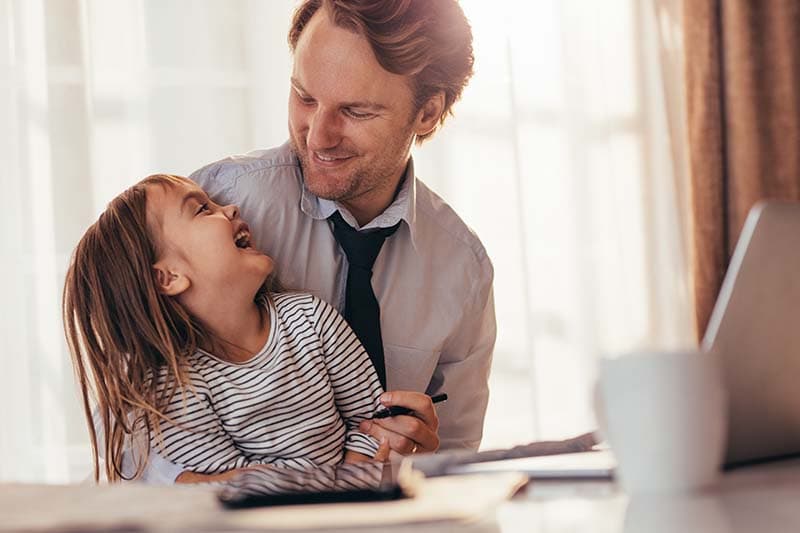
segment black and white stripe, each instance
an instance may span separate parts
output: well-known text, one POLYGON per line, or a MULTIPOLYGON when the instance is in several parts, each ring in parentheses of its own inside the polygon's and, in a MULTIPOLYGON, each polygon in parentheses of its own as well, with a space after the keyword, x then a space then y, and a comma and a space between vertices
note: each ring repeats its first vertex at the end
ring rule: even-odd
POLYGON ((256 464, 269 464, 294 468, 304 468, 336 464, 342 461, 345 449, 373 456, 379 445, 373 438, 358 431, 359 422, 368 418, 379 408, 380 384, 367 354, 341 315, 324 301, 307 294, 286 293, 272 295, 272 302, 264 302, 270 312, 270 336, 264 348, 245 364, 234 364, 223 361, 204 351, 198 351, 190 360, 189 378, 193 389, 177 393, 165 413, 178 423, 161 422, 162 442, 152 441, 153 448, 167 459, 195 472, 208 474, 256 464))

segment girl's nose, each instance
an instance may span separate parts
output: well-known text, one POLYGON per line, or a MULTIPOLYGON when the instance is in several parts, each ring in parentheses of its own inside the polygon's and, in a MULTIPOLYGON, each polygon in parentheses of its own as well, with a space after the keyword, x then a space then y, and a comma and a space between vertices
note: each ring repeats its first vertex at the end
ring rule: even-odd
POLYGON ((231 204, 222 208, 224 214, 229 220, 233 220, 238 217, 239 213, 238 206, 231 204))

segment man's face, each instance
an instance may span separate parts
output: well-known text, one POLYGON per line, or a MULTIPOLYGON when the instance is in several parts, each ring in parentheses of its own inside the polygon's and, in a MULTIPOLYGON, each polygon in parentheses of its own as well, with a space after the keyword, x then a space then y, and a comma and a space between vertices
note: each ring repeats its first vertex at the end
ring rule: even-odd
POLYGON ((295 50, 291 92, 289 102, 289 127, 293 148, 301 162, 306 187, 317 196, 346 203, 368 203, 370 198, 381 198, 393 194, 407 162, 414 136, 415 111, 413 107, 411 90, 405 77, 390 73, 381 67, 364 37, 333 25, 323 7, 314 15, 300 37, 295 50))

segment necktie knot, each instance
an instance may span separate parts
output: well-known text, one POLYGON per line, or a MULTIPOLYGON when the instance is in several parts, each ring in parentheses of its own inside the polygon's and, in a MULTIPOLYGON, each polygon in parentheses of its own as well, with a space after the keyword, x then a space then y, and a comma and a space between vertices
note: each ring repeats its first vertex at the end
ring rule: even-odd
POLYGON ((347 256, 350 267, 371 271, 375 261, 380 252, 385 239, 395 233, 400 223, 388 228, 384 228, 368 231, 358 231, 345 222, 340 213, 336 211, 329 217, 333 224, 333 234, 347 256))

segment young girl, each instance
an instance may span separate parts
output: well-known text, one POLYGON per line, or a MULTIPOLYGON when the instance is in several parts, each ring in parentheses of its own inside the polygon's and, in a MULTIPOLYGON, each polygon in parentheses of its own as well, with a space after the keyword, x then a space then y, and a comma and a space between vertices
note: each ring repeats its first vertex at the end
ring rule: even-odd
POLYGON ((217 206, 193 181, 175 176, 151 175, 115 198, 79 242, 66 277, 63 304, 65 330, 80 386, 92 443, 96 480, 100 471, 98 455, 105 458, 107 479, 115 481, 125 477, 122 466, 123 449, 130 449, 138 459, 134 478, 141 475, 151 446, 167 459, 182 466, 198 480, 223 479, 233 470, 260 464, 305 468, 373 458, 380 447, 373 438, 356 430, 379 406, 380 384, 368 356, 342 317, 326 303, 308 294, 278 293, 271 259, 250 246, 250 232, 234 206, 217 206), (93 422, 92 403, 96 403, 102 449, 93 422))

